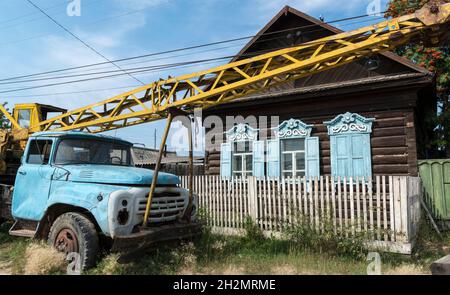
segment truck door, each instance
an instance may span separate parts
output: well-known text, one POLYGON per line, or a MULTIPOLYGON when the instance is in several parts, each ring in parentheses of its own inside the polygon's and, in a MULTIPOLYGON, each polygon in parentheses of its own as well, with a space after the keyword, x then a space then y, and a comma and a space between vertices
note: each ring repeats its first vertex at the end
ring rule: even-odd
POLYGON ((22 160, 22 164, 18 171, 14 187, 12 207, 12 213, 15 218, 29 220, 37 221, 41 219, 46 209, 46 205, 50 189, 52 175, 56 169, 49 165, 53 144, 53 140, 49 139, 30 139, 25 152, 24 156, 22 160))

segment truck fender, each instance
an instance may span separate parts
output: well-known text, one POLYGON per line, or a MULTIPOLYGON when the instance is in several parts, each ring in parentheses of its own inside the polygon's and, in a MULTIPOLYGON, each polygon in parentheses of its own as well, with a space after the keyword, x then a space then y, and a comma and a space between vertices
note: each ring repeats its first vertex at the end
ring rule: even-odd
POLYGON ((35 238, 42 239, 47 239, 50 229, 54 221, 62 214, 72 212, 81 214, 88 218, 96 226, 97 232, 101 233, 101 229, 96 220, 96 219, 89 209, 68 204, 59 203, 55 203, 48 207, 44 214, 44 215, 40 222, 39 222, 35 236, 35 238))

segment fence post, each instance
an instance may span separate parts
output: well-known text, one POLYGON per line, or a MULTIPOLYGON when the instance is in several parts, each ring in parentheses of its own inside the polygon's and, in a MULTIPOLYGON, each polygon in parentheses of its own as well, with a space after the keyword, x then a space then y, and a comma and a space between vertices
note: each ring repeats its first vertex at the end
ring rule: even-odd
POLYGON ((397 242, 408 242, 409 239, 408 234, 408 198, 408 184, 407 186, 408 177, 404 176, 394 177, 394 212, 395 232, 396 236, 395 238, 397 242))
POLYGON ((407 209, 407 228, 408 234, 407 236, 408 242, 414 243, 416 238, 420 222, 420 216, 421 212, 420 201, 422 197, 422 189, 421 182, 420 178, 416 177, 408 177, 408 186, 407 209))
POLYGON ((248 190, 249 210, 249 215, 254 222, 257 223, 258 214, 257 195, 257 181, 256 177, 252 176, 248 176, 248 190))
POLYGON ((409 235, 408 220, 410 216, 408 208, 408 201, 410 190, 409 192, 408 185, 409 177, 403 176, 400 181, 401 187, 401 205, 400 209, 402 213, 401 216, 401 231, 404 236, 403 238, 403 242, 409 242, 409 235))

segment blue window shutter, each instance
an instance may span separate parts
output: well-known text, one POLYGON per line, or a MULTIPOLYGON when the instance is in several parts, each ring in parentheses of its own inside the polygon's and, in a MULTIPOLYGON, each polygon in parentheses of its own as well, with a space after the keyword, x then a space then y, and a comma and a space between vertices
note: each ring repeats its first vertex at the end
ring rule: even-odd
POLYGON ((352 172, 350 176, 357 177, 371 177, 371 161, 370 138, 370 134, 353 134, 351 137, 351 152, 352 172))
POLYGON ((346 134, 348 135, 331 136, 331 155, 332 175, 336 177, 338 176, 343 177, 371 177, 371 157, 370 134, 346 134))
POLYGON ((280 142, 277 138, 277 140, 268 140, 267 143, 267 176, 272 177, 280 177, 280 142))
POLYGON ((365 134, 364 139, 364 157, 365 173, 367 177, 372 177, 372 162, 371 143, 371 139, 370 134, 365 134))
POLYGON ((305 139, 306 141, 306 177, 320 177, 320 157, 319 138, 317 137, 310 137, 305 139))
POLYGON ((253 144, 253 176, 258 177, 264 177, 265 154, 265 150, 264 141, 254 141, 253 144))
POLYGON ((220 167, 221 177, 226 178, 228 178, 232 176, 232 167, 231 163, 232 157, 232 144, 230 143, 223 143, 222 145, 221 143, 221 148, 220 167))
POLYGON ((350 142, 350 135, 339 135, 337 136, 331 136, 331 153, 332 175, 335 177, 347 177, 351 176, 350 149, 351 151, 350 142))
POLYGON ((338 176, 337 169, 337 160, 336 151, 337 147, 336 138, 335 136, 331 136, 330 139, 330 153, 331 171, 332 177, 338 178, 336 177, 338 176))

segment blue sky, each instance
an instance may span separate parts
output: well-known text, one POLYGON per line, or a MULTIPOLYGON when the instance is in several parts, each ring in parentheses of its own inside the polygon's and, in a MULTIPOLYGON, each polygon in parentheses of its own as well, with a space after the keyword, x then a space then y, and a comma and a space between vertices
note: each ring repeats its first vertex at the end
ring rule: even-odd
MULTIPOLYGON (((176 0, 81 0, 81 16, 68 16, 66 10, 69 0, 32 0, 39 6, 82 39, 111 60, 229 39, 254 34, 266 24, 284 5, 289 5, 315 17, 324 16, 327 21, 365 14, 368 6, 374 0, 349 0, 345 1, 327 0, 176 0)), ((25 0, 0 0, 0 79, 105 61, 91 51, 40 13, 25 0)), ((128 77, 124 76, 113 78, 66 85, 0 94, 0 102, 8 102, 10 107, 18 102, 38 102, 71 109, 93 103, 112 96, 138 85, 136 81, 128 77), (60 93, 83 91, 77 94, 60 94, 60 93)), ((137 64, 122 65, 124 67, 135 67, 225 56, 236 54, 245 42, 241 41, 193 51, 189 51, 140 60, 137 64)), ((164 122, 158 122, 114 131, 112 134, 134 142, 144 143, 148 146, 153 146, 153 135, 156 128, 158 141, 162 133, 164 122)), ((217 63, 155 73, 147 73, 136 76, 141 80, 149 83, 157 79, 181 74, 217 65, 217 63)), ((17 84, 0 84, 0 92, 24 87, 45 84, 49 82, 29 82, 17 84)), ((358 26, 355 21, 338 24, 344 31, 358 26)), ((103 65, 96 70, 116 70, 113 66, 103 65)), ((387 0, 375 0, 380 2, 382 11, 386 6, 387 0)), ((373 16, 364 25, 377 20, 373 16)))

